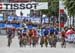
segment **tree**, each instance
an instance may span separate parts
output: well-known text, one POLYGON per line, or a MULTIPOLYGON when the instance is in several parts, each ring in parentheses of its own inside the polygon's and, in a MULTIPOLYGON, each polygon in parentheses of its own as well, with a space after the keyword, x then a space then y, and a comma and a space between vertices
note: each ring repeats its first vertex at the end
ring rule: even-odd
MULTIPOLYGON (((59 14, 59 0, 47 0, 49 1, 45 0, 40 0, 43 1, 47 1, 48 3, 48 9, 44 10, 41 10, 42 15, 43 14, 46 14, 49 18, 49 24, 50 22, 50 17, 53 16, 57 16, 58 18, 59 14)), ((54 22, 53 21, 53 23, 54 23, 54 22)))
POLYGON ((74 27, 74 23, 75 11, 75 0, 64 0, 65 4, 64 2, 66 8, 67 8, 69 16, 72 17, 73 17, 73 25, 74 27))
POLYGON ((50 0, 49 3, 50 1, 49 6, 49 14, 54 16, 58 16, 59 15, 58 11, 59 13, 59 0, 50 0))
MULTIPOLYGON (((47 14, 48 16, 52 16, 53 15, 53 16, 58 16, 59 15, 59 0, 48 0, 48 9, 47 10, 41 10, 42 14, 47 14)), ((43 1, 43 0, 42 0, 43 1)), ((45 0, 44 1, 45 1, 45 0)), ((47 0, 46 0, 47 1, 47 0)))
POLYGON ((65 6, 68 10, 69 15, 73 16, 75 12, 74 7, 75 9, 75 1, 73 0, 65 0, 65 6))
POLYGON ((40 2, 48 2, 48 0, 40 0, 40 2))

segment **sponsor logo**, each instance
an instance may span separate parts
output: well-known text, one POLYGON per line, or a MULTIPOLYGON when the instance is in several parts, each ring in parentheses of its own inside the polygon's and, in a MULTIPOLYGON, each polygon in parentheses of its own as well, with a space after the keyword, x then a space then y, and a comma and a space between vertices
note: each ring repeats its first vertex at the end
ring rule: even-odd
POLYGON ((39 3, 0 3, 0 10, 11 10, 24 9, 36 9, 36 8, 38 4, 39 3))

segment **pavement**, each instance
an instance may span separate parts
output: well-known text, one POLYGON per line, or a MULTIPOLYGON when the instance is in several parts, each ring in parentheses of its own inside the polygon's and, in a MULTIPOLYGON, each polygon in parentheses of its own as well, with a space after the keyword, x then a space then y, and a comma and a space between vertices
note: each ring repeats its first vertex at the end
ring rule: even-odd
POLYGON ((63 53, 61 52, 66 53, 75 53, 74 47, 75 49, 75 44, 69 44, 68 42, 66 48, 61 48, 61 42, 59 42, 57 43, 57 47, 55 48, 51 48, 50 46, 47 48, 44 46, 42 49, 39 44, 38 46, 37 44, 36 48, 31 47, 31 49, 29 46, 21 48, 20 48, 18 43, 19 41, 17 36, 15 36, 15 38, 13 40, 10 48, 8 47, 7 46, 7 35, 0 35, 0 52, 3 53, 51 53, 49 52, 54 53, 60 53, 58 52, 63 53))
MULTIPOLYGON (((6 47, 7 49, 7 41, 8 43, 7 35, 0 35, 0 48, 5 48, 6 47)), ((20 48, 19 45, 19 41, 17 36, 15 36, 15 37, 12 41, 11 48, 20 48)), ((75 44, 71 44, 67 43, 66 48, 75 48, 75 44)), ((57 47, 55 48, 61 48, 61 42, 57 42, 57 47)), ((40 45, 37 45, 36 48, 41 48, 40 45)), ((28 46, 25 48, 30 48, 30 46, 28 46)), ((51 46, 47 47, 50 48, 50 47, 51 46)), ((45 46, 44 45, 44 47, 45 47, 45 46)))

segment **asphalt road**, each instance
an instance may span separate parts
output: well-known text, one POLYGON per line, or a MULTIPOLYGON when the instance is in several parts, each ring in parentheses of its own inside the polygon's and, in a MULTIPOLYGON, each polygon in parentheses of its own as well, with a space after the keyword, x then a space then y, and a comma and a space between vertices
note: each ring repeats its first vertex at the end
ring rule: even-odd
POLYGON ((17 37, 17 36, 14 38, 10 48, 8 47, 7 46, 7 36, 5 35, 0 35, 0 53, 75 53, 75 49, 73 48, 75 48, 75 44, 68 44, 67 42, 67 47, 65 48, 61 48, 61 42, 59 42, 57 43, 57 47, 56 48, 52 48, 50 47, 46 48, 45 45, 42 49, 40 46, 40 44, 39 46, 38 44, 36 48, 31 47, 31 48, 28 46, 25 48, 26 47, 20 48, 18 43, 19 41, 17 37))
MULTIPOLYGON (((8 38, 7 40, 7 35, 0 35, 0 48, 7 48, 7 42, 8 38)), ((12 41, 11 48, 20 48, 19 45, 19 41, 17 36, 15 36, 15 37, 12 41)), ((71 44, 67 43, 66 46, 66 48, 75 48, 75 44, 71 44)), ((56 48, 61 48, 61 42, 58 42, 56 48)), ((40 45, 37 45, 36 48, 41 48, 40 45)), ((25 47, 28 48, 30 48, 30 46, 25 47)), ((47 48, 52 48, 50 46, 47 48)), ((44 47, 45 47, 45 46, 44 45, 44 47)))

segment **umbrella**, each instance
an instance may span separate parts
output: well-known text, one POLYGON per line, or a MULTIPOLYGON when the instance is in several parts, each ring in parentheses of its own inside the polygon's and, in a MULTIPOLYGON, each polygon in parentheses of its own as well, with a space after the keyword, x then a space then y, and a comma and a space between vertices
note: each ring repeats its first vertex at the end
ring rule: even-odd
POLYGON ((70 31, 69 29, 66 33, 66 35, 75 34, 75 31, 74 31, 70 29, 70 31))

